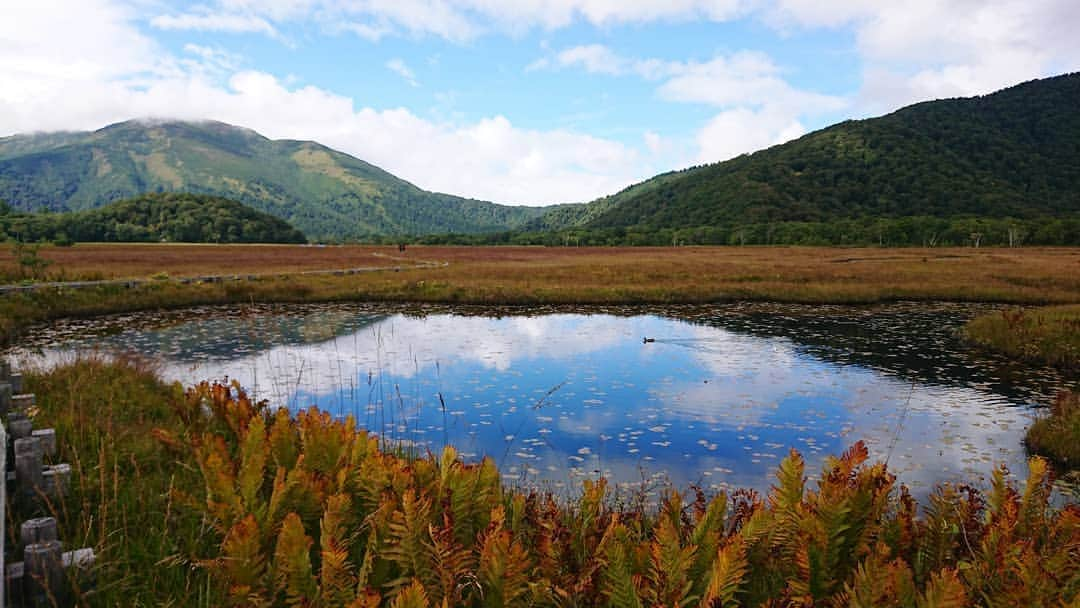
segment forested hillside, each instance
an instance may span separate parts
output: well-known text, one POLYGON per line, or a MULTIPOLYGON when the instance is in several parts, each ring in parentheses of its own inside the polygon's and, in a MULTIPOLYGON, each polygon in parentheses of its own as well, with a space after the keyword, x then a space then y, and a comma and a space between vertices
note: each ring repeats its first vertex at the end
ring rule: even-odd
MULTIPOLYGON (((943 100, 917 104, 880 118, 844 122, 781 145, 716 164, 665 174, 584 206, 562 208, 528 224, 527 230, 583 229, 614 235, 613 229, 647 234, 659 230, 698 229, 728 243, 748 239, 774 242, 793 231, 810 240, 844 242, 844 236, 885 240, 885 233, 917 230, 916 241, 938 239, 944 233, 988 232, 976 226, 956 225, 952 220, 1012 218, 1029 237, 1056 219, 1073 219, 1080 213, 1080 73, 1029 82, 983 97, 943 100)), ((1045 228, 1056 234, 1076 229, 1069 223, 1045 228)))
POLYGON ((304 234, 284 221, 231 200, 212 195, 170 194, 151 194, 110 204, 100 208, 74 212, 50 213, 20 213, 6 206, 0 212, 0 229, 7 238, 28 242, 49 241, 64 243, 75 242, 156 242, 227 243, 302 243, 306 241, 304 234))

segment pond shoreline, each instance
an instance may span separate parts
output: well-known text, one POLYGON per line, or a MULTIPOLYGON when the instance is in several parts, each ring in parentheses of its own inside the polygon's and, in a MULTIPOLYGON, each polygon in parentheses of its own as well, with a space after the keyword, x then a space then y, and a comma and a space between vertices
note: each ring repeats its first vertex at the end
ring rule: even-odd
MULTIPOLYGON (((511 461, 506 473, 536 479, 567 468, 585 471, 617 464, 629 479, 643 456, 651 472, 689 470, 669 458, 740 459, 742 445, 752 446, 758 469, 777 455, 773 445, 802 443, 811 455, 841 447, 831 434, 849 426, 881 455, 899 421, 898 412, 914 397, 910 436, 899 444, 909 464, 919 462, 913 441, 930 432, 929 443, 951 442, 952 472, 971 470, 968 449, 984 463, 1000 459, 1007 446, 1011 465, 1016 465, 1029 408, 1048 401, 1059 383, 1052 371, 964 353, 955 332, 967 318, 1000 309, 992 305, 906 302, 865 306, 746 303, 721 305, 615 306, 496 306, 385 303, 257 304, 242 307, 214 306, 156 313, 130 313, 37 326, 23 341, 25 349, 64 363, 63 352, 128 352, 162 362, 164 377, 186 384, 225 377, 238 380, 256 396, 297 409, 315 404, 340 416, 351 415, 365 428, 435 450, 450 443, 466 453, 489 454, 511 461), (948 437, 931 420, 952 408, 948 437), (577 444, 555 447, 576 426, 577 444), (547 410, 521 418, 539 399, 547 410), (998 420, 983 430, 976 424, 982 416, 998 420)), ((716 479, 731 478, 733 466, 720 460, 701 468, 716 479)), ((738 484, 766 489, 769 482, 744 478, 738 484)))

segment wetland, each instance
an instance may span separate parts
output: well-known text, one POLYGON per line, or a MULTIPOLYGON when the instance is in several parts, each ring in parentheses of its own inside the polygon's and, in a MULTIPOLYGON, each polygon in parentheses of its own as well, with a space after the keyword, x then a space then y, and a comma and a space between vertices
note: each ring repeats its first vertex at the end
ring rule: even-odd
POLYGON ((603 477, 625 491, 655 495, 661 488, 696 486, 713 491, 744 487, 768 490, 776 466, 793 446, 805 456, 812 477, 828 457, 860 439, 920 496, 940 481, 975 481, 1001 463, 1022 472, 1027 455, 1021 440, 1037 409, 1074 381, 1052 368, 1020 364, 965 347, 956 333, 970 318, 998 309, 993 305, 901 302, 868 306, 751 303, 683 306, 501 307, 380 304, 263 304, 124 314, 31 327, 11 356, 28 363, 56 364, 88 352, 135 355, 153 361, 164 378, 188 385, 207 380, 235 380, 255 397, 295 411, 314 406, 377 433, 386 444, 424 454, 453 444, 468 462, 490 455, 508 485, 575 494, 583 479, 603 477))

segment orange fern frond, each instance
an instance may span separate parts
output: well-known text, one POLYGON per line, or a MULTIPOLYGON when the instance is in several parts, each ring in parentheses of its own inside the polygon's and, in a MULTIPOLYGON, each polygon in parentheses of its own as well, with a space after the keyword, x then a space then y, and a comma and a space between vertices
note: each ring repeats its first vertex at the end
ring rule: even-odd
POLYGON ((932 575, 923 594, 918 597, 917 608, 964 608, 967 604, 967 596, 963 585, 954 570, 946 569, 932 575))

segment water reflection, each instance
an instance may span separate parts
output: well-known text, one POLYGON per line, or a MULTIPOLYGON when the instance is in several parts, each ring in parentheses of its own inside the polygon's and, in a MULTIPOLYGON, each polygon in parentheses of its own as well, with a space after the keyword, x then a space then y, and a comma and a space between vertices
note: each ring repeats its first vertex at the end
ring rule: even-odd
POLYGON ((640 309, 491 316, 447 310, 350 305, 258 308, 246 311, 211 309, 162 315, 135 315, 55 325, 35 333, 30 346, 48 361, 87 348, 134 351, 162 359, 167 376, 189 383, 211 378, 235 378, 258 396, 295 409, 315 405, 356 421, 389 439, 435 450, 451 442, 469 458, 492 455, 509 481, 554 489, 577 488, 581 478, 603 475, 632 489, 662 481, 684 486, 768 488, 772 470, 790 446, 802 450, 814 472, 826 455, 838 453, 858 438, 868 441, 873 457, 888 458, 905 482, 924 489, 941 480, 987 474, 997 461, 1022 471, 1022 434, 1030 419, 1028 406, 1063 383, 1050 370, 1030 370, 1022 376, 999 360, 977 358, 957 347, 951 330, 981 307, 899 305, 860 309, 759 306, 700 307, 644 311, 640 309))

